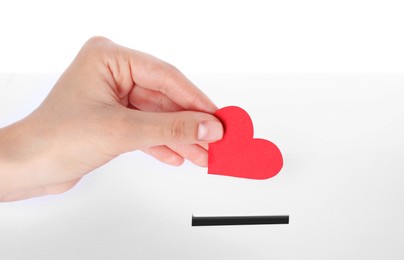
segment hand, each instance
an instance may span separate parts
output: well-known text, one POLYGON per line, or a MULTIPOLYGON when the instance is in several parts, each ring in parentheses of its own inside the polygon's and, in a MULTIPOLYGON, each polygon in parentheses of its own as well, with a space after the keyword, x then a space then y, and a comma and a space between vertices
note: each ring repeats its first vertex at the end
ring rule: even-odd
POLYGON ((0 200, 7 201, 63 192, 71 188, 86 174, 123 153, 136 150, 141 150, 163 162, 173 165, 181 165, 185 158, 200 166, 207 166, 207 143, 221 139, 223 131, 220 121, 212 115, 218 108, 176 68, 148 54, 122 47, 104 38, 96 37, 89 40, 80 51, 75 59, 60 78, 44 102, 31 114, 21 121, 0 130, 0 200))

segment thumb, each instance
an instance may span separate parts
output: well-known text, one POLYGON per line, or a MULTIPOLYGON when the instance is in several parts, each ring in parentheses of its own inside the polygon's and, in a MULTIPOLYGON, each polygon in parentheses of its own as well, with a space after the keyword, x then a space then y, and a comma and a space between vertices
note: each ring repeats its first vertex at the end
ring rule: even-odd
POLYGON ((135 142, 139 142, 140 147, 147 147, 159 145, 186 144, 191 144, 205 142, 214 142, 221 139, 223 135, 223 126, 219 119, 210 114, 206 113, 189 111, 173 112, 158 113, 138 111, 139 110, 131 110, 130 123, 132 129, 132 133, 136 133, 136 138, 135 142))

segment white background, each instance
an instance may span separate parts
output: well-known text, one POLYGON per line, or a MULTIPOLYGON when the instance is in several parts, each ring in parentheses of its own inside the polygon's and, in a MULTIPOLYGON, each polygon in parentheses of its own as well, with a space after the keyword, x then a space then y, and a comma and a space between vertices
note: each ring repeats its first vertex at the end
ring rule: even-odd
MULTIPOLYGON (((274 178, 262 181, 248 180, 207 174, 206 169, 187 164, 179 168, 164 165, 137 151, 123 155, 85 177, 74 189, 62 195, 45 197, 10 203, 0 203, 0 255, 5 259, 269 259, 402 259, 404 255, 402 239, 404 232, 404 205, 402 201, 404 194, 404 75, 287 75, 262 75, 248 76, 211 74, 213 75, 189 75, 220 107, 236 104, 246 109, 253 119, 256 137, 266 138, 277 144, 283 153, 285 164, 281 172, 274 178), (290 224, 274 226, 210 227, 191 227, 191 214, 200 215, 267 215, 290 214, 290 224)), ((52 87, 56 76, 15 74, 1 76, 0 86, 8 88, 8 95, 0 98, 1 124, 17 120, 34 109, 52 87)))
POLYGON ((0 127, 22 118, 35 108, 47 94, 57 77, 71 61, 85 40, 93 35, 104 35, 123 45, 151 53, 177 66, 221 107, 235 104, 246 109, 253 119, 256 137, 266 138, 276 143, 284 153, 285 165, 280 175, 265 181, 255 181, 208 175, 204 169, 187 164, 180 168, 166 166, 138 152, 126 154, 88 175, 71 191, 61 195, 0 204, 0 258, 9 259, 402 259, 404 255, 403 243, 404 149, 404 74, 403 6, 400 1, 252 1, 245 2, 205 1, 197 3, 174 1, 89 2, 77 4, 71 2, 43 1, 15 1, 0 3, 0 72, 56 72, 56 75, 34 74, 1 75, 0 80, 0 127), (191 227, 191 214, 209 215, 291 214, 291 224, 281 226, 227 227, 191 227))
POLYGON ((328 1, 321 0, 245 1, 218 1, 214 0, 196 1, 171 0, 113 1, 23 1, 0 1, 0 72, 61 72, 67 66, 83 43, 92 35, 103 35, 121 44, 153 54, 175 65, 186 73, 222 72, 241 73, 302 72, 404 72, 404 15, 404 3, 400 0, 350 0, 328 1))

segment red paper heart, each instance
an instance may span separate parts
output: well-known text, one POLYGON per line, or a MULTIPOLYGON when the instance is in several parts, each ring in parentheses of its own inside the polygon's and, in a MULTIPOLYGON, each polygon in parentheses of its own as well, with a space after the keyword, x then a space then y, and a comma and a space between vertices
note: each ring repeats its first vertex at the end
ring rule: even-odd
POLYGON ((222 140, 209 144, 208 174, 214 174, 253 179, 265 179, 273 177, 281 170, 283 163, 282 154, 276 145, 269 141, 264 139, 253 139, 253 125, 250 117, 247 112, 240 108, 235 106, 230 106, 218 110, 215 114, 221 121, 224 127, 224 135, 222 140))

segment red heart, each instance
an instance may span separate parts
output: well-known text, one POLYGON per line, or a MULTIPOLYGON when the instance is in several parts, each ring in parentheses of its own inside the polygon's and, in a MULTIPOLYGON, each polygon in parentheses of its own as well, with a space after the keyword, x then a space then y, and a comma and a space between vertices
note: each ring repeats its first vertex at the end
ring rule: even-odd
POLYGON ((224 135, 222 140, 209 144, 208 174, 214 174, 253 179, 265 179, 273 177, 281 170, 283 163, 282 154, 276 145, 269 141, 264 139, 253 139, 253 125, 250 117, 247 112, 240 108, 235 106, 230 106, 218 110, 215 114, 221 121, 224 127, 224 135))

